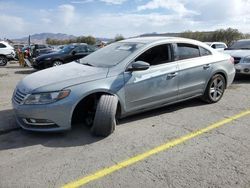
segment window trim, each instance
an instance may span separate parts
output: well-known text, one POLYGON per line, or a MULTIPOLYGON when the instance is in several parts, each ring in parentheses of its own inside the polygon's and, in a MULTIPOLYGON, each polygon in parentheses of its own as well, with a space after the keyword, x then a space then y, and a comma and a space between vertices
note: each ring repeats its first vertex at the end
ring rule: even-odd
POLYGON ((190 43, 182 42, 177 42, 175 43, 176 47, 176 52, 177 56, 176 54, 177 61, 179 61, 193 59, 201 57, 200 52, 199 45, 194 44, 190 43), (182 59, 180 59, 179 51, 178 44, 184 44, 192 46, 196 46, 197 47, 199 52, 199 56, 195 57, 188 58, 182 59))
POLYGON ((183 59, 179 59, 179 55, 178 46, 177 44, 181 42, 174 42, 176 43, 171 44, 173 45, 175 60, 175 61, 179 61, 190 60, 199 58, 204 57, 206 57, 210 55, 213 55, 212 51, 211 51, 203 46, 195 44, 182 42, 180 43, 183 44, 187 44, 195 46, 197 46, 199 50, 199 56, 191 58, 183 59), (203 48, 209 51, 210 53, 209 55, 203 56, 202 57, 200 48, 203 48))
POLYGON ((159 43, 161 44, 156 44, 152 46, 150 46, 146 48, 141 52, 134 57, 130 62, 129 60, 129 64, 128 62, 125 67, 125 71, 123 72, 130 72, 132 71, 128 71, 129 66, 141 55, 147 51, 155 47, 163 45, 168 45, 170 46, 171 60, 172 61, 164 63, 155 65, 150 65, 150 67, 155 67, 163 65, 170 63, 171 63, 175 62, 174 55, 173 43, 159 43))
POLYGON ((206 48, 202 47, 203 46, 198 46, 199 48, 200 53, 200 57, 205 57, 211 55, 213 55, 211 51, 206 48), (210 54, 206 55, 202 55, 201 52, 201 48, 202 48, 208 51, 210 54))

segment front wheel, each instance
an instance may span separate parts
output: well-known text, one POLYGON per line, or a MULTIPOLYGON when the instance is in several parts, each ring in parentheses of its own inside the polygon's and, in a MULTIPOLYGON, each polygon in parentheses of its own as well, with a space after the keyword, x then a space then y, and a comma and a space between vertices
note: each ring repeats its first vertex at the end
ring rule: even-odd
POLYGON ((52 67, 56 66, 59 66, 63 64, 62 61, 57 60, 55 61, 54 61, 52 65, 54 66, 52 67))
POLYGON ((116 96, 110 95, 102 95, 97 105, 96 111, 92 128, 91 129, 91 133, 96 136, 105 136, 105 137, 111 134, 115 130, 116 122, 116 115, 118 100, 116 96))
POLYGON ((8 60, 6 57, 2 56, 0 56, 0 66, 5 66, 7 64, 8 60))
POLYGON ((221 75, 219 74, 215 74, 210 80, 205 91, 204 95, 202 97, 203 100, 208 103, 215 103, 219 101, 222 97, 224 93, 226 86, 225 78, 221 75))

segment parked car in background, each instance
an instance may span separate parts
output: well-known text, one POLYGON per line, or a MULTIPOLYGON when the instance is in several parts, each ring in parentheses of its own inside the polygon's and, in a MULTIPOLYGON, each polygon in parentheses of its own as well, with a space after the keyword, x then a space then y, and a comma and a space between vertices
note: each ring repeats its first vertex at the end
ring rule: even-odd
POLYGON ((55 52, 55 50, 47 45, 41 44, 33 44, 29 46, 24 46, 22 49, 22 51, 25 55, 26 56, 33 58, 37 57, 41 55, 50 53, 55 52))
POLYGON ((0 66, 5 66, 9 60, 13 60, 15 58, 15 54, 16 54, 13 47, 6 42, 4 41, 0 41, 0 66))
POLYGON ((71 45, 66 45, 63 49, 56 52, 43 55, 40 56, 35 59, 33 63, 33 67, 36 69, 43 69, 54 66, 57 66, 74 61, 84 57, 88 55, 94 51, 89 45, 85 44, 69 44, 71 45))
POLYGON ((57 51, 61 50, 66 46, 64 45, 56 45, 54 46, 53 46, 56 52, 57 51))
MULTIPOLYGON (((206 103, 216 103, 221 99, 225 90, 233 81, 235 74, 234 64, 232 59, 229 55, 217 52, 203 43, 198 41, 180 38, 162 37, 144 37, 125 40, 111 44, 92 53, 79 61, 37 72, 27 76, 18 84, 14 92, 12 101, 18 124, 23 128, 27 130, 38 131, 60 131, 70 129, 72 123, 78 122, 89 126, 93 135, 103 136, 107 136, 115 130, 116 122, 116 118, 120 118, 148 110, 185 100, 197 97, 201 97, 206 103)), ((63 50, 72 52, 72 49, 77 50, 69 46, 63 50)))
POLYGON ((225 51, 223 50, 227 48, 227 45, 225 43, 221 42, 205 42, 205 43, 217 51, 221 52, 225 51))
POLYGON ((230 54, 234 59, 236 71, 237 74, 245 74, 250 75, 250 39, 245 39, 243 40, 239 40, 235 42, 228 48, 223 51, 227 54, 230 54))
POLYGON ((38 57, 38 56, 50 53, 57 51, 55 50, 50 46, 44 45, 34 45, 32 46, 31 44, 31 48, 33 52, 33 58, 38 57))

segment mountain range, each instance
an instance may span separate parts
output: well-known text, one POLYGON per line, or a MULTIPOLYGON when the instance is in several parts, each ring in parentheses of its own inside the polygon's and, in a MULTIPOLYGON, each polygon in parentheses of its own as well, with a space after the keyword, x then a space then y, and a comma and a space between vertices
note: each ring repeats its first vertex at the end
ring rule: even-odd
MULTIPOLYGON (((40 34, 36 34, 30 35, 31 43, 37 43, 42 44, 46 43, 46 40, 47 38, 60 40, 71 39, 77 38, 78 36, 71 35, 60 33, 38 33, 40 34)), ((11 39, 11 41, 13 41, 17 43, 28 43, 28 37, 30 36, 26 36, 26 37, 15 39, 11 39)), ((106 38, 96 38, 97 40, 104 41, 109 41, 112 39, 106 38)))
MULTIPOLYGON (((40 34, 36 34, 30 35, 31 41, 31 43, 45 44, 47 38, 60 40, 71 39, 77 38, 79 36, 70 35, 62 33, 38 33, 40 34)), ((140 35, 139 36, 139 37, 160 36, 173 36, 177 37, 181 34, 179 33, 163 33, 159 34, 159 33, 154 32, 152 33, 147 33, 140 35)), ((23 43, 27 44, 28 42, 28 36, 25 37, 16 39, 12 39, 10 40, 15 42, 13 43, 23 43)), ((96 38, 97 40, 102 41, 110 42, 113 39, 107 38, 96 38)))

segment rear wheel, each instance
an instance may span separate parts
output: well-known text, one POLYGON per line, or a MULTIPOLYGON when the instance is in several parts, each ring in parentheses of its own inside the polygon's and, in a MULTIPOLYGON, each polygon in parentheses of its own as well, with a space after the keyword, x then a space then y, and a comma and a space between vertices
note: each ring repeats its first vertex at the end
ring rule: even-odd
POLYGON ((118 100, 116 96, 110 95, 106 95, 106 94, 101 96, 99 102, 98 102, 96 111, 92 128, 91 129, 91 133, 96 136, 107 136, 111 134, 115 130, 116 122, 116 117, 115 119, 117 108, 118 100))
POLYGON ((52 66, 59 66, 63 64, 62 61, 58 60, 57 60, 53 62, 52 66))
POLYGON ((225 79, 222 75, 218 74, 215 74, 210 80, 205 91, 204 95, 202 97, 203 100, 208 103, 215 103, 219 101, 222 97, 224 93, 226 85, 225 79))
POLYGON ((0 56, 0 66, 5 66, 7 64, 8 60, 5 56, 0 56))

